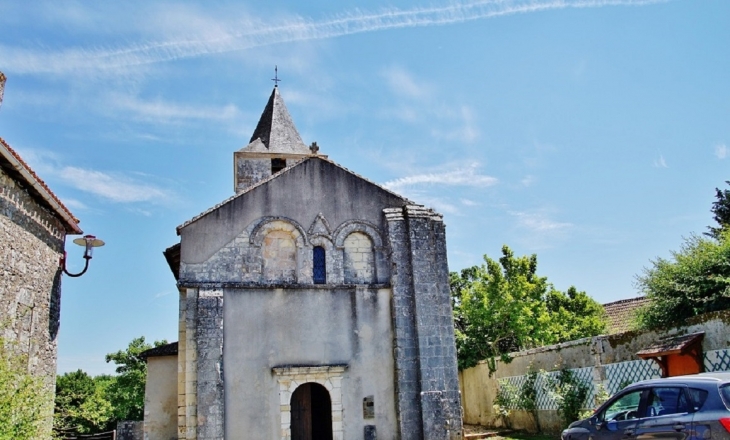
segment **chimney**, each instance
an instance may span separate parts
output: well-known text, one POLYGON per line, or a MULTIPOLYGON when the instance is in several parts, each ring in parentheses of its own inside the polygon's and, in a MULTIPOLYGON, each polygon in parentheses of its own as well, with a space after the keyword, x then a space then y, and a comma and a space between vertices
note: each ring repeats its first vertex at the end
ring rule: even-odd
POLYGON ((2 104, 3 96, 4 92, 4 88, 6 80, 6 76, 0 71, 0 107, 2 104))

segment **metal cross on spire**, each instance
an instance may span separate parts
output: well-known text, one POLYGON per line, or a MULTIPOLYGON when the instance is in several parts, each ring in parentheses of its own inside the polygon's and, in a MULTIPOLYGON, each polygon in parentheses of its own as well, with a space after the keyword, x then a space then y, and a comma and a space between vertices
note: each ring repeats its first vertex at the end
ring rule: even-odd
POLYGON ((278 87, 278 82, 282 81, 278 78, 278 66, 275 65, 275 78, 274 78, 271 80, 275 82, 275 87, 278 87))

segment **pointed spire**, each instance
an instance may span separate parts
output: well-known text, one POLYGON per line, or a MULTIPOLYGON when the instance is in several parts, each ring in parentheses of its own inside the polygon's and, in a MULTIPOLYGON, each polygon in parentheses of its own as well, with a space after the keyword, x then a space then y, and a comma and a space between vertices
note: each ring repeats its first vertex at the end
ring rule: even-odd
POLYGON ((275 86, 249 143, 252 144, 259 138, 270 153, 289 153, 306 154, 310 153, 309 149, 303 142, 291 118, 277 87, 275 86))

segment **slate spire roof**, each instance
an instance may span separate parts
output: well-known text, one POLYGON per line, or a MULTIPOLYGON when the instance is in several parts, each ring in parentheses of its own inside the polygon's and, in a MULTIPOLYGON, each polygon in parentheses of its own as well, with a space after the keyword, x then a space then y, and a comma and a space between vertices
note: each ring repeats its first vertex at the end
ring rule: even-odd
POLYGON ((291 154, 310 154, 308 147, 303 142, 295 126, 280 94, 277 86, 275 86, 248 145, 243 151, 250 151, 291 154))

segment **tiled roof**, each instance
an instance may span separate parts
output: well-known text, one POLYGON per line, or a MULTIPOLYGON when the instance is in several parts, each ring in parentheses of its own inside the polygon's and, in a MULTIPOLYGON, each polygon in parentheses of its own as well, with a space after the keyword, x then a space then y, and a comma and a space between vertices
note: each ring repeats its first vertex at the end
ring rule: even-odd
POLYGON ((613 334, 622 333, 626 331, 632 330, 633 316, 637 309, 647 304, 649 300, 645 297, 636 297, 603 304, 604 309, 607 315, 608 321, 608 333, 613 334))
POLYGON ((50 189, 45 183, 30 167, 21 157, 4 139, 0 138, 0 159, 7 163, 18 179, 25 181, 33 195, 37 196, 57 214, 64 221, 68 234, 83 234, 82 230, 78 226, 79 221, 61 201, 50 189))
POLYGON ((152 348, 145 351, 139 354, 139 357, 145 360, 150 357, 171 356, 178 354, 178 342, 175 342, 152 348))

